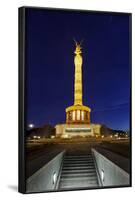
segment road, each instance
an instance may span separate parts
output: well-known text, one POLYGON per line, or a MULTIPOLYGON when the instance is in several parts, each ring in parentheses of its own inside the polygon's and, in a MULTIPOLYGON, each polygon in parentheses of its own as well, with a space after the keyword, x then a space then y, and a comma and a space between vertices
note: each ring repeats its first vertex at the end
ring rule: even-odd
POLYGON ((77 140, 79 141, 63 142, 64 141, 57 143, 59 142, 41 143, 30 143, 27 145, 26 162, 26 175, 27 179, 29 177, 53 158, 56 155, 63 150, 66 150, 67 154, 68 155, 72 154, 73 155, 78 155, 89 154, 91 147, 99 147, 106 148, 112 151, 121 155, 123 151, 126 158, 126 156, 128 157, 130 152, 129 151, 129 143, 128 143, 125 141, 122 143, 119 141, 111 143, 109 142, 103 142, 100 140, 91 141, 83 140, 77 140))

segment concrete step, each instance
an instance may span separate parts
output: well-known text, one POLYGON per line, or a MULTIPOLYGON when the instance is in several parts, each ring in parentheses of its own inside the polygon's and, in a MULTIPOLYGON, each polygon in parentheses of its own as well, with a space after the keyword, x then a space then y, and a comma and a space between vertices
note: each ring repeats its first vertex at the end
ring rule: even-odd
POLYGON ((96 174, 96 173, 91 174, 93 175, 89 174, 76 174, 72 175, 74 174, 69 174, 63 175, 62 174, 61 179, 66 179, 79 178, 83 178, 81 179, 85 178, 88 179, 86 178, 91 179, 97 179, 96 174))
POLYGON ((85 156, 65 156, 66 159, 83 159, 92 158, 92 155, 89 155, 85 156))
POLYGON ((95 177, 69 177, 63 178, 62 176, 61 181, 61 182, 64 181, 80 181, 80 182, 89 180, 90 181, 96 181, 97 183, 97 178, 95 177))
POLYGON ((83 164, 94 164, 93 160, 85 161, 73 161, 75 160, 71 161, 66 161, 64 160, 63 164, 68 164, 66 165, 73 164, 80 164, 78 163, 83 164))
POLYGON ((72 159, 68 158, 69 159, 64 159, 64 161, 72 162, 73 161, 93 161, 93 158, 84 158, 82 159, 83 158, 78 159, 80 158, 75 159, 77 158, 74 159, 73 157, 72 159))
POLYGON ((90 183, 88 182, 97 183, 97 179, 98 178, 94 177, 90 179, 89 177, 74 177, 72 178, 68 178, 64 179, 64 178, 61 179, 61 183, 68 183, 66 184, 70 183, 74 183, 78 184, 82 182, 83 183, 88 183, 86 182, 90 183))
POLYGON ((84 168, 85 169, 82 168, 80 169, 72 169, 68 170, 70 169, 64 170, 66 169, 62 170, 62 174, 70 174, 68 173, 73 174, 77 174, 82 172, 83 173, 87 172, 92 173, 96 173, 96 172, 95 168, 89 168, 91 169, 87 168, 86 169, 84 168))
POLYGON ((65 190, 69 191, 72 190, 70 191, 75 190, 79 190, 86 189, 84 190, 89 189, 93 189, 91 188, 95 189, 99 188, 99 185, 95 184, 91 185, 86 185, 88 184, 85 185, 84 183, 83 185, 74 187, 69 186, 71 185, 63 186, 62 186, 58 189, 61 191, 67 191, 65 190))
POLYGON ((87 155, 66 155, 65 157, 66 159, 71 158, 69 159, 74 158, 89 158, 93 156, 90 154, 87 155))
POLYGON ((84 163, 89 162, 93 162, 93 159, 89 159, 85 160, 77 159, 79 160, 64 160, 64 163, 73 163, 71 162, 78 163, 79 162, 84 163))
POLYGON ((63 163, 63 168, 66 167, 72 167, 79 166, 77 167, 86 166, 94 166, 94 163, 63 163))
POLYGON ((70 161, 64 160, 63 164, 64 162, 64 164, 68 163, 66 164, 75 163, 79 163, 77 164, 82 163, 93 163, 93 160, 74 160, 70 161))
POLYGON ((93 176, 96 175, 96 171, 95 170, 89 171, 79 171, 81 170, 75 171, 73 170, 69 172, 65 171, 62 171, 61 176, 75 176, 84 175, 85 177, 85 173, 86 174, 93 176))
POLYGON ((60 185, 60 189, 62 189, 69 188, 67 189, 71 188, 69 189, 82 188, 93 187, 97 187, 98 186, 98 182, 94 180, 93 181, 91 180, 79 180, 81 181, 75 180, 77 181, 61 181, 60 185))
POLYGON ((63 167, 68 166, 68 167, 73 166, 94 166, 95 167, 94 163, 92 162, 85 162, 87 163, 79 162, 75 163, 77 162, 74 163, 74 162, 70 163, 63 163, 63 167))
POLYGON ((94 162, 92 161, 86 161, 88 162, 84 161, 75 161, 65 162, 64 160, 63 164, 67 165, 72 164, 94 164, 94 162))
POLYGON ((91 165, 85 166, 87 165, 83 166, 63 166, 63 170, 71 170, 75 169, 73 170, 78 169, 82 170, 85 169, 95 169, 94 165, 90 166, 91 165))

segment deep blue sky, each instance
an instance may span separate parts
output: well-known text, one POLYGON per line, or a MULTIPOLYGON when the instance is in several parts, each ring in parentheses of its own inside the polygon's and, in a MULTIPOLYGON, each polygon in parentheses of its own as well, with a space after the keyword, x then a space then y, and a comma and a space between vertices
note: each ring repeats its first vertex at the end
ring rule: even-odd
POLYGON ((130 103, 130 74, 129 33, 129 15, 107 13, 105 14, 101 13, 73 12, 60 11, 56 10, 50 11, 42 9, 32 9, 28 8, 26 14, 26 59, 27 81, 27 123, 33 123, 38 126, 50 123, 54 125, 58 123, 65 123, 65 108, 73 104, 74 74, 74 46, 73 38, 79 41, 84 38, 83 47, 83 64, 82 68, 83 72, 83 104, 92 108, 91 117, 92 123, 99 123, 104 124, 111 128, 118 129, 129 129, 129 119, 130 113, 129 109, 130 103))

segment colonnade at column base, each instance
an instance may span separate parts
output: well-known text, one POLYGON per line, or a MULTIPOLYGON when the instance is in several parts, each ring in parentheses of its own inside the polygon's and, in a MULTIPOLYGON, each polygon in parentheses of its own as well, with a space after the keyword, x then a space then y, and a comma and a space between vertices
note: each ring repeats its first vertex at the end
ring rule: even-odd
POLYGON ((89 107, 82 105, 72 105, 74 106, 67 107, 66 110, 66 124, 90 124, 90 115, 91 109, 89 107))

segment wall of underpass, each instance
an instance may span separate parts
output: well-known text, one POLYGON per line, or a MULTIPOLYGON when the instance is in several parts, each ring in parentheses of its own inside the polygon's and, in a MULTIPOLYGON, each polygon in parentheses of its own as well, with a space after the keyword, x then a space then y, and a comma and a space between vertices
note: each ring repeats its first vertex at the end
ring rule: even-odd
MULTIPOLYGON (((92 152, 94 156, 96 167, 97 172, 100 179, 101 184, 99 185, 104 186, 128 186, 130 183, 130 177, 128 173, 113 162, 109 159, 96 150, 97 149, 92 148, 92 152)), ((120 159, 125 159, 122 157, 120 157, 120 159)))
POLYGON ((62 163, 64 154, 65 154, 65 151, 63 151, 56 156, 49 162, 41 168, 35 173, 30 177, 27 179, 26 186, 26 191, 27 193, 32 192, 38 192, 51 191, 55 190, 57 182, 61 168, 62 163))

